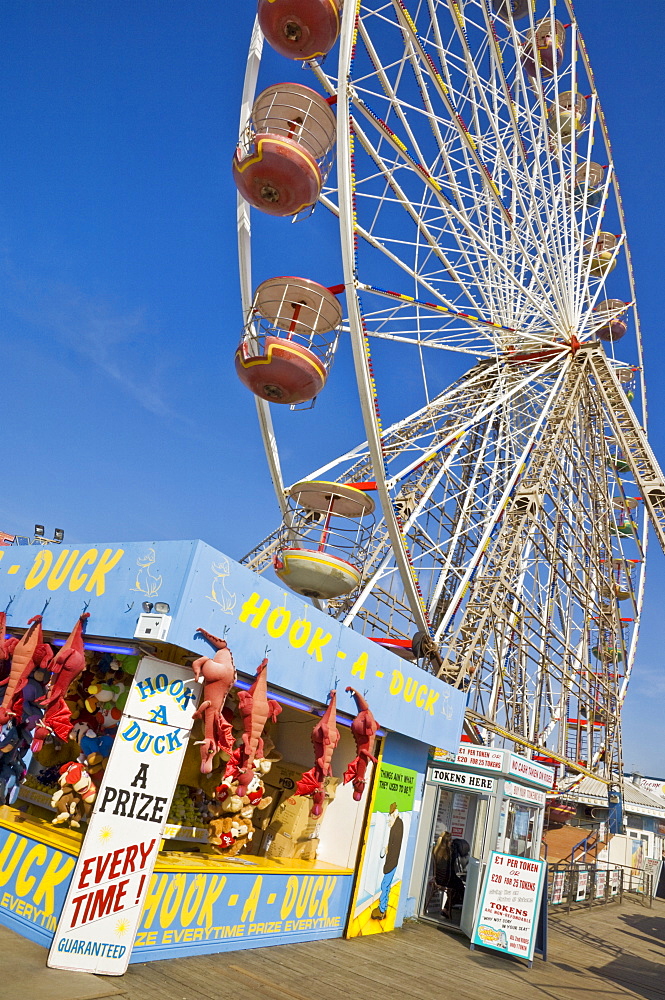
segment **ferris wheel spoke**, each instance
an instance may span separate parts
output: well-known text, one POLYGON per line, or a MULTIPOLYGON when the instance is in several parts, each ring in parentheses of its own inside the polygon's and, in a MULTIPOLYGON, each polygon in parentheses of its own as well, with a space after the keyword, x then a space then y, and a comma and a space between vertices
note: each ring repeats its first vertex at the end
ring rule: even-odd
POLYGON ((427 53, 417 31, 411 16, 402 0, 393 0, 398 17, 433 84, 440 100, 448 113, 451 122, 457 130, 459 137, 475 164, 493 200, 508 224, 512 224, 512 219, 508 210, 501 199, 499 192, 486 165, 478 153, 476 145, 471 137, 467 128, 449 96, 448 89, 427 53))
MULTIPOLYGON (((437 625, 437 638, 441 637, 458 607, 474 571, 481 561, 486 565, 493 557, 484 551, 492 530, 504 513, 504 507, 520 475, 524 458, 533 447, 539 431, 545 422, 554 423, 550 450, 548 440, 548 454, 542 454, 538 480, 551 465, 553 450, 561 439, 565 422, 564 417, 572 406, 575 389, 580 385, 586 365, 579 365, 571 370, 569 366, 564 367, 552 393, 529 437, 527 444, 513 473, 507 480, 507 485, 494 516, 484 534, 473 564, 467 571, 463 579, 463 584, 454 595, 449 607, 437 625), (563 381, 566 386, 565 400, 557 397, 563 381), (570 376, 564 380, 564 374, 570 376)), ((501 568, 508 564, 509 558, 502 548, 507 544, 513 547, 517 544, 521 529, 517 519, 509 520, 513 529, 508 543, 504 538, 505 531, 500 532, 491 552, 498 551, 497 546, 501 547, 501 555, 495 558, 497 567, 501 568)), ((479 636, 490 614, 492 603, 491 593, 483 591, 481 596, 474 597, 477 623, 474 627, 474 636, 479 636)), ((454 670, 459 680, 469 667, 469 652, 459 658, 459 664, 454 670)), ((469 651, 472 647, 475 656, 479 647, 470 643, 468 636, 463 647, 469 651)), ((468 625, 464 622, 457 626, 457 633, 464 629, 468 632, 468 625)), ((491 580, 489 587, 498 590, 502 584, 491 580)), ((446 660, 441 670, 446 671, 446 660)))
MULTIPOLYGON (((460 279, 453 267, 441 249, 438 240, 429 230, 427 226, 395 178, 394 166, 389 169, 383 161, 368 139, 366 134, 359 126, 357 120, 352 118, 351 122, 354 135, 358 138, 365 151, 375 162, 386 182, 396 197, 398 203, 410 216, 420 235, 426 242, 430 251, 438 257, 452 280, 461 285, 460 279)), ((466 293, 466 288, 462 285, 462 291, 466 293)), ((381 204, 377 205, 377 213, 380 209, 381 204)))
MULTIPOLYGON (((500 131, 496 110, 490 106, 485 82, 481 79, 472 56, 466 32, 457 18, 453 18, 461 44, 464 48, 468 77, 494 136, 496 168, 502 167, 508 177, 515 171, 510 159, 516 151, 520 162, 520 172, 527 185, 524 191, 519 183, 513 186, 513 196, 525 220, 527 228, 526 234, 535 250, 543 270, 548 268, 541 247, 547 244, 547 230, 539 213, 530 214, 527 204, 527 198, 532 202, 535 196, 535 188, 529 176, 526 149, 522 139, 514 109, 512 95, 502 69, 502 59, 496 37, 491 29, 487 8, 483 3, 483 12, 486 22, 487 34, 493 54, 492 72, 498 76, 503 102, 502 110, 506 110, 509 120, 509 126, 500 131), (505 138, 510 138, 510 148, 506 147, 505 138)), ((557 296, 557 286, 553 287, 552 292, 557 296)), ((511 220, 515 213, 515 209, 511 209, 511 220)), ((510 227, 515 232, 514 225, 510 227)))
MULTIPOLYGON (((522 732, 536 743, 552 732, 562 717, 562 699, 574 697, 581 706, 577 713, 594 711, 598 717, 607 718, 617 697, 617 669, 610 669, 604 656, 608 649, 624 648, 615 610, 589 602, 589 587, 571 585, 583 566, 598 565, 598 555, 582 546, 575 562, 571 563, 569 538, 574 537, 575 524, 572 512, 565 509, 569 496, 579 496, 579 490, 571 491, 567 476, 549 477, 552 510, 541 504, 531 521, 527 535, 514 536, 511 562, 520 570, 513 584, 504 575, 505 594, 510 606, 503 619, 494 617, 481 645, 474 636, 472 620, 460 627, 460 635, 474 655, 474 666, 470 674, 476 700, 473 704, 476 711, 495 715, 501 703, 506 714, 505 723, 513 731, 522 725, 522 732), (519 656, 520 670, 512 675, 520 687, 521 697, 532 706, 532 718, 528 727, 524 718, 513 715, 515 702, 503 669, 501 679, 497 679, 497 665, 505 661, 503 646, 509 624, 501 626, 501 621, 514 623, 517 608, 526 608, 531 621, 527 634, 538 637, 535 642, 522 643, 519 656), (572 682, 565 663, 580 660, 580 648, 576 635, 594 621, 604 623, 596 625, 599 668, 581 667, 579 682, 572 682), (551 491, 556 481, 558 496, 551 491), (486 693, 489 686, 492 692, 489 701, 486 693), (548 663, 544 673, 542 663, 548 663), (553 553, 560 550, 558 559, 553 553)), ((490 555, 487 562, 497 564, 497 584, 509 551, 497 540, 494 556, 490 555)), ((580 473, 582 480, 591 484, 599 472, 596 466, 580 473)), ((486 595, 485 600, 502 603, 495 589, 493 596, 486 595)), ((604 541, 605 551, 610 548, 608 534, 604 541)), ((606 743, 609 738, 608 727, 604 725, 606 743)), ((596 760, 600 753, 596 739, 596 760)))
MULTIPOLYGON (((450 208, 449 213, 461 227, 461 235, 457 238, 463 252, 465 248, 461 239, 470 240, 470 246, 475 250, 477 257, 476 266, 481 267, 482 262, 488 253, 491 258, 494 253, 494 263, 506 270, 510 280, 514 282, 514 268, 507 268, 487 241, 478 244, 478 225, 473 223, 472 218, 463 210, 450 208)), ((420 171, 419 180, 423 181, 422 172, 425 168, 427 178, 432 177, 432 167, 423 167, 422 164, 427 162, 421 151, 417 150, 421 163, 409 156, 403 145, 389 129, 386 122, 364 104, 353 89, 352 98, 373 125, 381 130, 381 138, 384 139, 388 136, 390 143, 397 148, 398 154, 420 171)), ((390 94, 390 107, 399 107, 400 122, 408 122, 407 117, 396 93, 393 90, 390 94)), ((477 191, 477 184, 471 180, 469 186, 469 192, 473 197, 477 191)), ((536 256, 539 252, 539 241, 533 239, 533 233, 531 239, 536 248, 536 256)), ((391 86, 386 79, 382 78, 383 89, 387 89, 391 86)), ((481 214, 480 202, 476 202, 476 211, 481 214)), ((435 188, 435 193, 440 200, 441 196, 435 188)), ((514 231, 513 236, 519 241, 519 237, 514 231)), ((520 253, 525 256, 524 248, 522 246, 520 253)), ((377 56, 373 52, 373 59, 378 60, 377 56)), ((412 135, 412 129, 408 128, 409 135, 412 135)), ((375 161, 379 154, 375 152, 374 157, 375 161)), ((541 280, 536 273, 536 282, 541 280)), ((421 199, 413 199, 415 203, 421 199)), ((502 242, 507 242, 504 237, 502 242)))

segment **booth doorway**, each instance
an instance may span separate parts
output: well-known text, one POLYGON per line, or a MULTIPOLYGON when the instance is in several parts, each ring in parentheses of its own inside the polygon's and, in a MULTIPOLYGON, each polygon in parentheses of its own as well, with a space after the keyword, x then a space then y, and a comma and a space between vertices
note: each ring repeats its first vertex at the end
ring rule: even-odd
POLYGON ((448 926, 460 927, 469 862, 482 859, 486 832, 488 801, 486 797, 466 790, 458 791, 452 788, 438 787, 429 845, 429 861, 421 898, 420 917, 448 926), (447 851, 440 852, 450 844, 450 856, 446 857, 447 851), (442 842, 445 834, 450 835, 442 842))

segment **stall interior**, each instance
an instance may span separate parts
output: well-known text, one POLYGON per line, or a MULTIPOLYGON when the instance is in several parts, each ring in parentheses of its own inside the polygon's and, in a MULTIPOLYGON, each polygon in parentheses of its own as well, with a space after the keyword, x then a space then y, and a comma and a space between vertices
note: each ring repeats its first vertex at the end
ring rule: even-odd
MULTIPOLYGON (((345 711, 337 716, 334 696, 326 707, 279 703, 279 694, 270 694, 272 710, 260 733, 260 753, 249 764, 242 760, 243 732, 247 725, 240 701, 253 678, 241 679, 227 696, 223 711, 230 734, 227 751, 214 752, 204 766, 205 718, 195 720, 164 834, 161 862, 187 855, 189 869, 198 856, 205 867, 249 855, 270 870, 273 861, 283 870, 285 862, 352 869, 356 861, 373 775, 372 761, 365 760, 359 770, 358 738, 350 729, 355 712, 354 694, 343 693, 345 711)), ((13 647, 4 664, 6 722, 0 738, 0 804, 12 806, 34 822, 64 831, 84 833, 141 656, 84 647, 80 630, 73 646, 59 638, 50 646, 41 633, 41 623, 37 623, 27 661, 20 656, 22 638, 2 635, 13 647), (78 647, 77 673, 65 687, 65 669, 53 670, 54 662, 78 647), (21 663, 22 681, 13 683, 11 675, 16 659, 21 663)), ((191 665, 192 655, 183 650, 177 655, 182 665, 191 665)))

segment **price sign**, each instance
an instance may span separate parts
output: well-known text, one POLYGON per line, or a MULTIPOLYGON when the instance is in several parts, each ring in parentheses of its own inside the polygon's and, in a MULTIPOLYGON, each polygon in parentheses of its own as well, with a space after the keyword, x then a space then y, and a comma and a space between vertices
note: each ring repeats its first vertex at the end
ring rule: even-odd
POLYGON ((599 899, 604 897, 608 874, 607 871, 596 871, 595 898, 599 899))
POLYGON ((565 871, 559 871, 554 873, 551 895, 551 903, 554 905, 560 904, 563 900, 565 879, 565 871))
POLYGON ((534 953, 535 935, 543 888, 545 862, 492 852, 487 869, 486 877, 471 940, 473 946, 483 946, 531 961, 534 953))

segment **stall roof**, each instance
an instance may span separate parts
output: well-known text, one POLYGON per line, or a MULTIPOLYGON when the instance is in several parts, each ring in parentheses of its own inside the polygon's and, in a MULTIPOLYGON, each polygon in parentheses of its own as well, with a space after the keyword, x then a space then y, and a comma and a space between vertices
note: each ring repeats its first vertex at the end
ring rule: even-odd
MULTIPOLYGON (((631 781, 625 781, 623 787, 624 812, 628 812, 665 818, 665 802, 636 785, 631 781)), ((575 785, 570 791, 561 793, 568 799, 585 804, 607 806, 608 800, 607 785, 595 779, 585 776, 580 783, 575 785)))
POLYGON ((0 547, 0 607, 8 606, 8 628, 22 628, 34 614, 44 613, 43 629, 68 634, 83 609, 89 611, 88 636, 133 643, 143 605, 168 604, 166 642, 198 654, 213 652, 197 630, 201 628, 226 639, 239 671, 250 677, 267 655, 270 684, 318 705, 325 704, 330 690, 337 689, 339 709, 355 714, 355 704, 344 688, 352 687, 364 694, 380 726, 428 744, 457 751, 465 707, 465 694, 390 652, 315 608, 311 603, 241 565, 200 540, 185 540, 32 546, 0 547))

